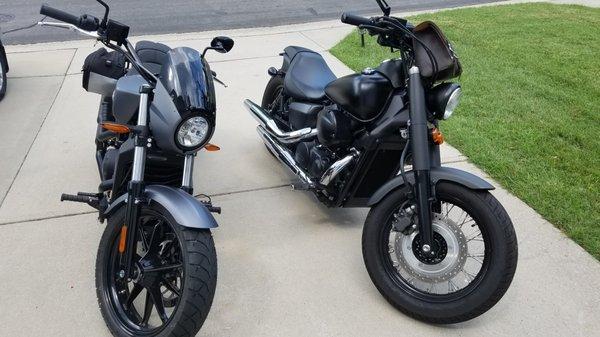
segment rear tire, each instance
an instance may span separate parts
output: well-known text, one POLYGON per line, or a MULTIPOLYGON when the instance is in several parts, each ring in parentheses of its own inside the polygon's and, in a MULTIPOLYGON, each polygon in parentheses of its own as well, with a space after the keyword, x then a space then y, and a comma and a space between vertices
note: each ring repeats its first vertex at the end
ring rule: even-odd
MULTIPOLYGON (((261 107, 271 113, 273 109, 273 104, 283 91, 284 75, 277 75, 272 77, 266 86, 262 101, 261 107)), ((269 154, 275 158, 277 158, 276 154, 271 151, 265 143, 265 146, 269 154)))
POLYGON ((271 78, 266 87, 263 96, 261 107, 267 111, 271 111, 273 102, 274 102, 283 90, 284 82, 284 75, 276 75, 271 78))
MULTIPOLYGON (((118 295, 110 295, 115 293, 110 277, 116 277, 110 272, 112 263, 111 256, 114 256, 122 225, 125 218, 125 206, 119 210, 108 219, 108 224, 101 238, 97 255, 96 270, 96 284, 98 301, 102 315, 109 329, 114 336, 147 336, 195 336, 202 326, 210 310, 215 292, 217 277, 217 265, 216 252, 210 230, 204 229, 186 228, 177 224, 171 214, 160 205, 154 203, 141 209, 141 214, 158 214, 169 222, 178 244, 179 250, 177 254, 181 259, 181 271, 183 275, 179 281, 175 280, 173 284, 180 295, 168 291, 163 281, 160 289, 164 289, 162 298, 164 309, 172 310, 165 323, 157 328, 141 323, 137 328, 130 315, 123 315, 123 303, 115 299, 118 295), (170 294, 167 299, 165 294, 170 294)), ((160 322, 156 305, 152 304, 151 311, 154 322, 160 322)), ((161 250, 161 255, 165 251, 170 252, 164 247, 174 247, 166 243, 161 250)), ((123 289, 127 296, 131 295, 129 291, 123 289)), ((143 300, 141 294, 135 301, 143 300)), ((145 315, 144 308, 140 315, 145 315)), ((146 288, 140 292, 147 292, 146 288)))
MULTIPOLYGON (((367 270, 374 284, 387 301, 399 310, 416 319, 430 323, 441 324, 448 324, 466 321, 483 314, 499 301, 510 285, 516 269, 518 252, 516 235, 510 218, 500 203, 487 191, 475 191, 453 183, 442 182, 437 185, 436 192, 438 199, 457 206, 473 219, 474 225, 464 225, 467 217, 459 227, 455 221, 451 227, 456 231, 471 230, 477 225, 481 235, 481 241, 485 247, 484 254, 476 255, 469 249, 473 236, 457 234, 463 241, 454 246, 459 255, 463 254, 464 260, 457 261, 468 261, 475 256, 481 260, 481 266, 478 272, 470 274, 463 269, 444 269, 434 277, 427 275, 437 265, 442 266, 445 259, 452 260, 448 247, 448 253, 435 262, 422 262, 410 256, 411 249, 405 250, 403 244, 410 235, 404 230, 400 232, 392 230, 392 223, 398 219, 398 210, 403 208, 407 200, 405 190, 400 190, 393 192, 371 210, 366 220, 362 239, 363 255, 367 270), (457 280, 465 283, 464 288, 454 287, 457 280), (427 290, 418 289, 418 284, 425 284, 427 290), (415 261, 412 270, 408 262, 415 261), (398 256, 402 257, 394 261, 391 256, 398 256), (419 275, 419 268, 426 270, 419 275), (405 270, 410 272, 402 275, 405 270)), ((458 211, 450 209, 445 213, 442 209, 436 221, 449 221, 448 213, 458 211)), ((418 236, 418 232, 412 244, 413 249, 418 236)), ((467 266, 463 263, 460 268, 467 266)))

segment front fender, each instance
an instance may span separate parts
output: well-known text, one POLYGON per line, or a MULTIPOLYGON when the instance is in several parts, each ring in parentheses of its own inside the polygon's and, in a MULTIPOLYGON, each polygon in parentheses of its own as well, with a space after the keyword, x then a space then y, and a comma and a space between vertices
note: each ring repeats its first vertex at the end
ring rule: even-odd
MULTIPOLYGON (((185 227, 191 228, 208 229, 219 227, 213 216, 203 204, 191 195, 180 189, 158 185, 145 186, 145 195, 149 202, 156 202, 165 208, 173 217, 177 223, 185 227)), ((128 195, 124 194, 111 203, 102 216, 104 219, 108 217, 126 204, 128 195)))
MULTIPOLYGON (((430 174, 433 187, 440 181, 447 181, 462 185, 470 189, 477 190, 492 190, 495 188, 490 183, 479 177, 465 171, 454 168, 446 167, 436 167, 431 169, 430 174)), ((387 182, 374 193, 369 200, 368 206, 372 206, 378 203, 390 193, 395 190, 405 185, 405 182, 401 175, 396 177, 387 182)), ((405 174, 410 183, 414 183, 414 172, 409 171, 405 174)))

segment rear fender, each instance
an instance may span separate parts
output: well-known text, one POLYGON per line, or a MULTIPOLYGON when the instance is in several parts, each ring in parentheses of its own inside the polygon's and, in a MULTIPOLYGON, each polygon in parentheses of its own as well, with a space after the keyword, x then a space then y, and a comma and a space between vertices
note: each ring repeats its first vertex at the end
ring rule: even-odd
MULTIPOLYGON (((213 216, 203 204, 191 195, 180 189, 158 185, 145 186, 145 195, 148 202, 156 202, 165 208, 173 217, 179 225, 190 228, 205 229, 209 229, 219 227, 213 216)), ((101 217, 106 218, 115 213, 117 210, 126 205, 128 195, 124 194, 111 203, 101 217)))
MULTIPOLYGON (((466 187, 473 190, 491 190, 495 189, 490 183, 479 177, 465 171, 454 168, 446 167, 436 167, 431 169, 430 174, 432 185, 435 186, 438 182, 445 181, 452 182, 466 187)), ((402 187, 406 184, 402 176, 396 176, 396 177, 387 182, 374 193, 369 200, 368 205, 370 207, 374 206, 384 199, 388 194, 402 187)), ((414 183, 414 175, 412 171, 408 171, 406 174, 407 179, 410 183, 414 183)))

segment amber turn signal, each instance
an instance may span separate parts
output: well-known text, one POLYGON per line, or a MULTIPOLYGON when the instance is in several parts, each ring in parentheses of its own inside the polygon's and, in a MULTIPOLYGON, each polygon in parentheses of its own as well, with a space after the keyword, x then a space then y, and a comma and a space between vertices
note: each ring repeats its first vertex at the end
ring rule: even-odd
POLYGON ((129 127, 125 125, 113 123, 101 123, 102 127, 107 130, 120 134, 125 134, 130 132, 131 131, 129 127))
POLYGON ((127 227, 128 226, 124 225, 123 226, 121 229, 119 245, 118 250, 119 248, 119 253, 122 254, 125 252, 126 241, 127 233, 127 227))
POLYGON ((438 128, 433 128, 431 132, 432 139, 434 144, 439 145, 441 145, 443 142, 444 144, 444 137, 438 128))
POLYGON ((208 143, 204 147, 207 151, 211 152, 215 152, 220 150, 220 147, 216 145, 208 143))

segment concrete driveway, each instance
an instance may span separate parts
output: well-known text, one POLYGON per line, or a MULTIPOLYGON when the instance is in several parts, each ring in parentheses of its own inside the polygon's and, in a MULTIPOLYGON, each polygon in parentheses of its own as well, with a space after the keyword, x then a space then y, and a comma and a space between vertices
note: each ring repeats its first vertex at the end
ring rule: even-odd
MULTIPOLYGON (((228 55, 209 54, 212 67, 230 88, 218 87, 218 128, 213 142, 222 148, 221 152, 199 154, 195 179, 197 191, 212 195, 214 202, 224 210, 217 219, 221 227, 214 231, 219 259, 219 280, 214 305, 200 336, 593 336, 600 330, 600 264, 521 201, 500 187, 494 191, 513 219, 519 239, 520 261, 513 284, 503 299, 485 315, 466 323, 443 327, 423 324, 398 313, 380 296, 368 277, 361 257, 361 231, 368 209, 329 209, 319 204, 309 193, 292 191, 287 186, 294 178, 269 156, 255 133, 255 122, 240 105, 244 97, 258 100, 267 81, 266 67, 280 65, 278 54, 286 45, 297 44, 321 51, 339 76, 350 71, 326 51, 351 30, 334 21, 281 27, 149 37, 170 45, 203 48, 215 34, 229 34, 236 39, 236 48, 228 55)), ((58 202, 61 192, 94 191, 98 182, 93 153, 98 96, 82 91, 80 70, 84 57, 95 48, 93 42, 67 42, 9 47, 10 76, 8 94, 0 106, 0 282, 0 336, 108 336, 95 300, 94 265, 96 250, 103 227, 86 206, 58 202)), ((445 163, 486 176, 448 145, 444 150, 445 163)))

